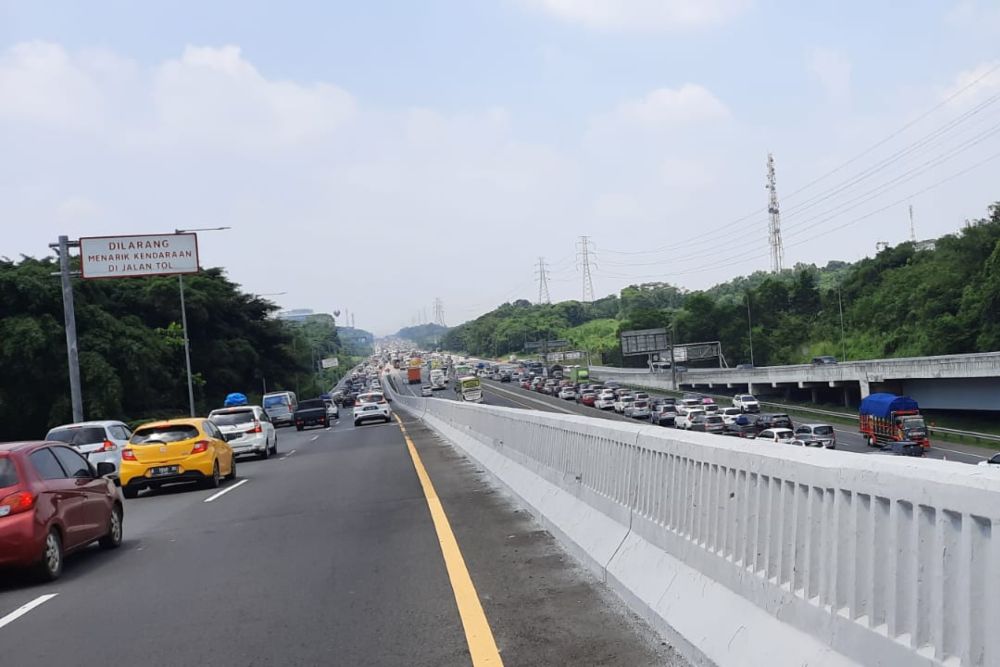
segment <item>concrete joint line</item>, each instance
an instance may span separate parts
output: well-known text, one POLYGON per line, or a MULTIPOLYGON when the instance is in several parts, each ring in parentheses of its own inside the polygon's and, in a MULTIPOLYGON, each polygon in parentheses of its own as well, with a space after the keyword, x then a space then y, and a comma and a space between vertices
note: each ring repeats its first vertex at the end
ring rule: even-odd
POLYGON ((608 570, 612 562, 613 562, 632 533, 634 516, 638 493, 638 488, 637 475, 634 474, 639 450, 638 443, 642 431, 635 433, 635 438, 633 450, 626 473, 631 479, 631 497, 629 501, 629 522, 625 534, 606 563, 602 566, 603 583, 607 584, 608 576, 608 570))

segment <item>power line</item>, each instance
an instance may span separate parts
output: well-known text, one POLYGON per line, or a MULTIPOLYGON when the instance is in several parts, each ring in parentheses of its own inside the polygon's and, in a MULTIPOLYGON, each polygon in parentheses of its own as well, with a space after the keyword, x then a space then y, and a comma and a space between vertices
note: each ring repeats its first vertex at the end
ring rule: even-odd
MULTIPOLYGON (((1000 62, 981 75, 887 136, 830 170, 808 182, 785 196, 786 201, 795 197, 874 151, 900 135, 988 78, 1000 69, 1000 62)), ((949 131, 1000 99, 1000 95, 994 95, 913 143, 852 178, 833 187, 834 194, 844 188, 877 172, 938 136, 949 131)), ((700 233, 698 238, 680 242, 676 241, 648 250, 627 251, 606 249, 604 252, 620 255, 653 255, 680 248, 684 248, 714 242, 718 233, 755 217, 768 209, 756 210, 713 229, 700 233)), ((797 214, 824 195, 823 199, 829 198, 829 193, 820 193, 811 198, 792 207, 797 214)))
POLYGON ((538 276, 538 303, 551 303, 548 285, 548 271, 546 267, 544 257, 538 257, 538 267, 535 274, 538 276))
POLYGON ((581 235, 580 239, 577 243, 578 250, 577 254, 578 262, 578 268, 582 270, 582 303, 591 303, 594 299, 594 291, 591 272, 591 264, 593 263, 596 269, 596 259, 591 259, 591 252, 590 248, 592 243, 587 235, 581 235))

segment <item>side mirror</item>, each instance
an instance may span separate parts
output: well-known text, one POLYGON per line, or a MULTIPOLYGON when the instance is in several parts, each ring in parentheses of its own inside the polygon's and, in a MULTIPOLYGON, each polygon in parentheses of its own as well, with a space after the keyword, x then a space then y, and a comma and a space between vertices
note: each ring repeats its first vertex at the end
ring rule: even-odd
MULTIPOLYGON (((96 467, 97 477, 106 477, 110 475, 114 475, 116 472, 116 468, 114 464, 109 462, 99 462, 96 467)), ((116 475, 116 483, 118 481, 116 475)))

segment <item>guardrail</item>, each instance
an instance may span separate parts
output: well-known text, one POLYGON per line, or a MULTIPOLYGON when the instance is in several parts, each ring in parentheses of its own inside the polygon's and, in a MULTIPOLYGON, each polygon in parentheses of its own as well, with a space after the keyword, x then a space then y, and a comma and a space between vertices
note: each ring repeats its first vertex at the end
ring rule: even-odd
MULTIPOLYGON (((668 391, 679 394, 680 390, 672 389, 649 382, 644 384, 640 381, 645 375, 649 375, 651 380, 658 379, 656 373, 643 373, 641 369, 621 369, 609 367, 590 367, 596 378, 602 375, 629 375, 631 381, 622 382, 628 386, 652 390, 668 391)), ((774 407, 782 410, 834 417, 856 422, 858 418, 858 413, 846 413, 799 405, 769 401, 760 401, 761 405, 774 407)), ((996 443, 1000 444, 1000 435, 936 426, 927 426, 931 436, 936 433, 949 435, 961 440, 966 439, 977 442, 996 443)), ((731 396, 720 394, 714 394, 701 391, 700 394, 718 399, 729 400, 731 396)))
POLYGON ((542 519, 635 607, 671 637, 689 641, 696 661, 722 665, 998 665, 1000 656, 1000 543, 994 543, 992 530, 1000 525, 1000 477, 996 471, 955 463, 768 445, 589 418, 403 396, 395 392, 395 400, 475 457, 540 514, 542 519))

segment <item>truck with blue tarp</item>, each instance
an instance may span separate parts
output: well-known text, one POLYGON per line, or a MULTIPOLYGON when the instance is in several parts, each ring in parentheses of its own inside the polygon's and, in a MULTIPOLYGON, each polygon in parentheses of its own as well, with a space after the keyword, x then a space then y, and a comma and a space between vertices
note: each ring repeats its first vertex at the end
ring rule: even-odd
POLYGON ((869 446, 874 447, 893 442, 911 441, 920 444, 925 450, 930 448, 927 426, 923 417, 920 413, 918 402, 908 396, 901 396, 889 393, 874 393, 862 399, 859 410, 859 429, 869 446))

